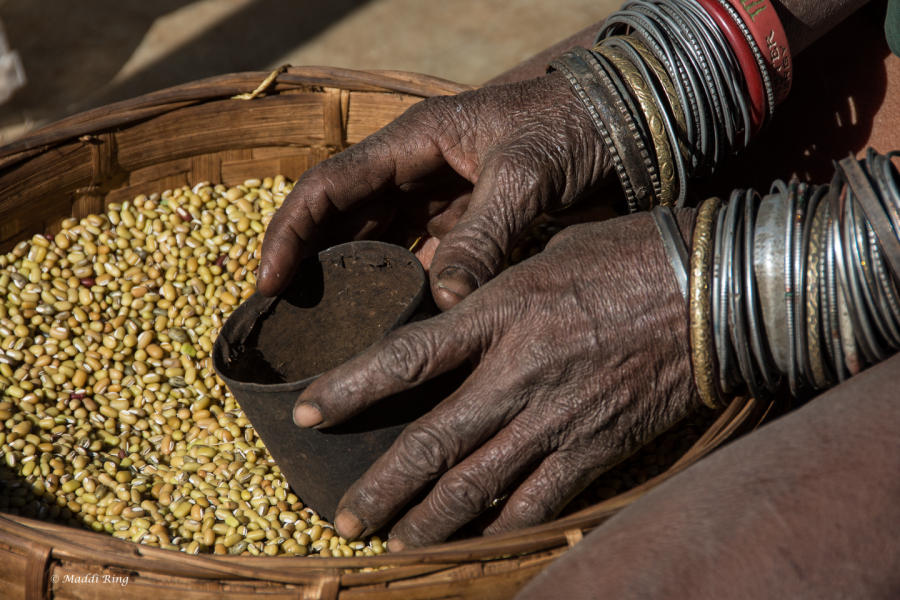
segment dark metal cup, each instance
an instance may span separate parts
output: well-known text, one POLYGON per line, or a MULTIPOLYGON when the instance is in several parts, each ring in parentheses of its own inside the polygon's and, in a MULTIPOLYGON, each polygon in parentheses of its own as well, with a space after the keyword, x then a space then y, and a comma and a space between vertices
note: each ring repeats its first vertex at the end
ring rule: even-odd
POLYGON ((390 446, 406 424, 427 412, 446 395, 446 377, 384 400, 340 426, 322 430, 300 429, 291 420, 296 397, 320 374, 346 361, 383 337, 388 331, 412 319, 435 313, 425 300, 427 288, 426 274, 415 256, 402 247, 376 241, 358 241, 335 246, 304 262, 287 290, 273 299, 256 293, 236 309, 225 323, 213 349, 213 367, 232 392, 296 494, 323 517, 331 520, 342 494, 390 446))

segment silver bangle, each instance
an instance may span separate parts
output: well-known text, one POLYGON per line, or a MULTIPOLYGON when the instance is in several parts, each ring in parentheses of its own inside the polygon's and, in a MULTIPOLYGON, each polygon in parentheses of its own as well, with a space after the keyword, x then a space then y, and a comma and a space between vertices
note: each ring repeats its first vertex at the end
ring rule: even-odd
POLYGON ((689 286, 687 266, 690 260, 689 253, 685 244, 676 220, 669 206, 655 206, 650 213, 660 234, 665 252, 681 293, 686 303, 689 299, 689 286))

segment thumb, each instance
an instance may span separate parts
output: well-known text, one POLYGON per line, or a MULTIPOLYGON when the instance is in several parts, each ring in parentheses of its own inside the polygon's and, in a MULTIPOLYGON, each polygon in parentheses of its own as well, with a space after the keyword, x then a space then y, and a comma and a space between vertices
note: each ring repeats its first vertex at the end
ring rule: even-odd
POLYGON ((480 174, 467 209, 456 225, 442 237, 431 264, 431 287, 435 302, 441 310, 447 310, 498 274, 514 242, 539 214, 543 208, 546 192, 541 185, 538 170, 519 158, 516 162, 504 157, 499 157, 487 164, 480 174))

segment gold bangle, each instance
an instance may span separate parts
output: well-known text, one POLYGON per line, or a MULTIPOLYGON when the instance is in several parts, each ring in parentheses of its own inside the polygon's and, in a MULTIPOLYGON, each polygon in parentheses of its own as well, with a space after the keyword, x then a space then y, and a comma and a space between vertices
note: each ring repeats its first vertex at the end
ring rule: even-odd
POLYGON ((616 68, 636 98, 644 115, 654 145, 660 177, 659 204, 669 205, 674 204, 676 184, 676 174, 672 156, 672 151, 660 110, 656 103, 648 86, 637 69, 623 52, 615 48, 598 45, 595 50, 604 55, 616 68))
POLYGON ((691 351, 694 381, 701 399, 705 405, 715 410, 719 408, 721 403, 717 387, 717 366, 714 361, 714 354, 711 315, 710 280, 710 264, 715 236, 715 222, 722 204, 720 198, 715 197, 705 200, 700 206, 693 235, 691 261, 690 292, 690 323, 691 351))
POLYGON ((637 51, 653 72, 663 89, 672 111, 673 116, 678 129, 679 139, 677 140, 681 156, 688 161, 690 157, 690 150, 685 142, 687 129, 685 113, 672 80, 662 64, 639 38, 629 35, 620 36, 625 40, 637 51))

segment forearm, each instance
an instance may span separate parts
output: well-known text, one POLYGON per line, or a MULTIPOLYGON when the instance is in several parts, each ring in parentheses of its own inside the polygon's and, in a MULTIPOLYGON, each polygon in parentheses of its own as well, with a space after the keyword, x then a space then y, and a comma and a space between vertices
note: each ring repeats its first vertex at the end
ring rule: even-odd
POLYGON ((601 527, 531 583, 519 597, 524 600, 548 597, 586 598, 591 597, 741 598, 760 597, 892 597, 900 587, 900 547, 895 543, 900 533, 900 408, 895 391, 900 379, 900 356, 896 356, 837 387, 802 408, 731 445, 654 490, 601 527))
MULTIPOLYGON (((864 4, 867 0, 775 0, 773 3, 776 7, 785 29, 792 52, 796 55, 830 30, 864 4)), ((545 73, 547 66, 552 59, 573 46, 590 47, 603 22, 599 22, 544 50, 512 69, 488 81, 486 85, 500 84, 537 77, 545 73)))

